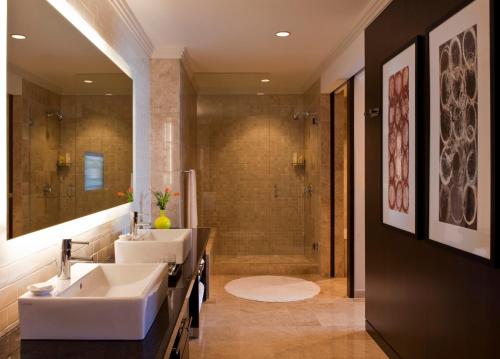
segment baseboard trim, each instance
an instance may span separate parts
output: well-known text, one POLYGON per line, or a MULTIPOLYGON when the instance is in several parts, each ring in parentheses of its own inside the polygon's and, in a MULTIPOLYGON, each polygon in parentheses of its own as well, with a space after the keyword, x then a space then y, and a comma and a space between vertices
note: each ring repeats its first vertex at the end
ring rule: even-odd
POLYGON ((354 298, 365 298, 365 290, 355 290, 354 293, 354 298))
POLYGON ((212 261, 212 274, 221 275, 287 275, 310 274, 319 274, 319 267, 317 264, 309 263, 253 263, 249 262, 245 263, 231 263, 219 261, 220 256, 214 261, 212 261))
POLYGON ((365 320, 365 326, 366 330, 370 336, 371 336, 388 357, 392 359, 402 359, 402 358, 392 347, 375 328, 368 320, 365 320))

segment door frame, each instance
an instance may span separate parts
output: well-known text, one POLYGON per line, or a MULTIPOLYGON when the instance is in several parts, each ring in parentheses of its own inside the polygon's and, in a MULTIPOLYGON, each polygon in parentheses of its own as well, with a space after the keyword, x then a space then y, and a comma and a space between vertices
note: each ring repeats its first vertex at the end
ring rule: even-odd
POLYGON ((354 252, 355 241, 354 234, 354 196, 355 192, 354 183, 354 76, 353 76, 330 93, 330 117, 331 121, 330 128, 330 141, 331 145, 330 150, 330 191, 331 214, 330 220, 331 228, 330 236, 331 248, 331 259, 330 276, 335 278, 335 207, 334 203, 335 199, 335 172, 334 168, 335 152, 335 139, 334 135, 335 121, 335 94, 341 89, 345 87, 347 94, 346 124, 347 148, 347 240, 346 244, 347 248, 347 294, 350 298, 354 298, 354 263, 355 259, 354 252))
POLYGON ((7 207, 8 211, 7 216, 7 239, 13 238, 13 194, 14 190, 13 181, 13 174, 14 162, 13 158, 14 134, 13 127, 14 129, 14 96, 8 93, 7 98, 7 121, 8 121, 7 125, 8 141, 7 147, 8 161, 7 176, 8 182, 7 191, 7 202, 8 206, 7 207))

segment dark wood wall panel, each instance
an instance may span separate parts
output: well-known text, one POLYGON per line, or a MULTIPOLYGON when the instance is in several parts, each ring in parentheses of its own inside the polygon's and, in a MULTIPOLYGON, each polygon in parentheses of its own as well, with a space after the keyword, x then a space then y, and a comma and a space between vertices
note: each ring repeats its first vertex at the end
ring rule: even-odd
MULTIPOLYGON (((366 293, 366 318, 370 325, 385 342, 385 346, 394 349, 392 356, 405 358, 454 358, 500 358, 499 342, 500 338, 500 271, 480 260, 427 240, 418 240, 403 232, 382 225, 381 146, 381 118, 372 119, 367 116, 366 123, 366 293)), ((428 28, 471 1, 447 0, 396 0, 365 30, 366 111, 371 108, 382 107, 381 65, 384 61, 418 35, 424 35, 428 28)), ((428 113, 427 85, 424 84, 422 103, 424 114, 428 113)), ((419 136, 416 142, 427 141, 426 136, 419 136)), ((427 61, 424 61, 423 75, 427 73, 427 61)), ((419 177, 418 181, 426 180, 427 175, 419 177)), ((417 120, 428 121, 427 115, 417 120)), ((498 102, 497 96, 491 100, 498 102)))

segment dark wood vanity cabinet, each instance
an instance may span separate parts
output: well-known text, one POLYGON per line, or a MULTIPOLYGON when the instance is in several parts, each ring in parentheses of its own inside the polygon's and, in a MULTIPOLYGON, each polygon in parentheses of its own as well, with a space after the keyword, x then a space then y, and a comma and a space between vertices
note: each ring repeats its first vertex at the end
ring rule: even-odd
POLYGON ((207 298, 209 279, 208 270, 209 266, 208 261, 208 257, 204 254, 198 266, 198 271, 197 275, 194 280, 194 282, 189 300, 189 309, 190 315, 192 319, 191 328, 191 338, 198 338, 199 334, 199 317, 201 305, 207 298), (203 287, 203 296, 200 296, 200 291, 203 287), (202 286, 199 286, 201 282, 202 286))
POLYGON ((201 308, 200 301, 203 302, 208 298, 209 276, 209 267, 208 256, 203 255, 202 259, 199 264, 197 270, 197 274, 194 278, 188 298, 184 304, 183 309, 179 317, 179 324, 170 356, 169 359, 189 359, 189 339, 191 338, 195 339, 199 336, 200 308, 201 308), (203 295, 199 292, 203 287, 203 295), (203 286, 199 286, 201 282, 203 286))
POLYGON ((182 320, 174 343, 170 357, 172 359, 189 359, 189 347, 190 327, 192 318, 187 311, 186 314, 182 320))

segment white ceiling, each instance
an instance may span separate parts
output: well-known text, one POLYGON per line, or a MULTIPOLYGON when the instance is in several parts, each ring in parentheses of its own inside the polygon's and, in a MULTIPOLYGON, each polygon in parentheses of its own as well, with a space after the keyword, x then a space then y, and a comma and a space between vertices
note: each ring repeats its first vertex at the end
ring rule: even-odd
POLYGON ((374 0, 125 0, 154 45, 153 57, 159 57, 180 48, 186 48, 188 65, 195 77, 199 92, 204 93, 255 93, 255 91, 269 93, 301 93, 318 75, 318 71, 324 62, 342 43, 360 21, 374 0), (291 31, 292 35, 287 38, 277 38, 274 33, 281 30, 291 31), (270 77, 271 83, 260 84, 260 77, 270 77))
POLYGON ((58 93, 65 94, 99 94, 110 93, 119 94, 131 92, 132 82, 122 71, 71 24, 63 17, 46 0, 8 0, 8 34, 22 34, 27 36, 27 40, 14 40, 9 35, 7 51, 8 55, 9 71, 18 76, 9 76, 9 80, 20 76, 58 93), (91 84, 84 84, 83 79, 90 79, 95 81, 91 84))

